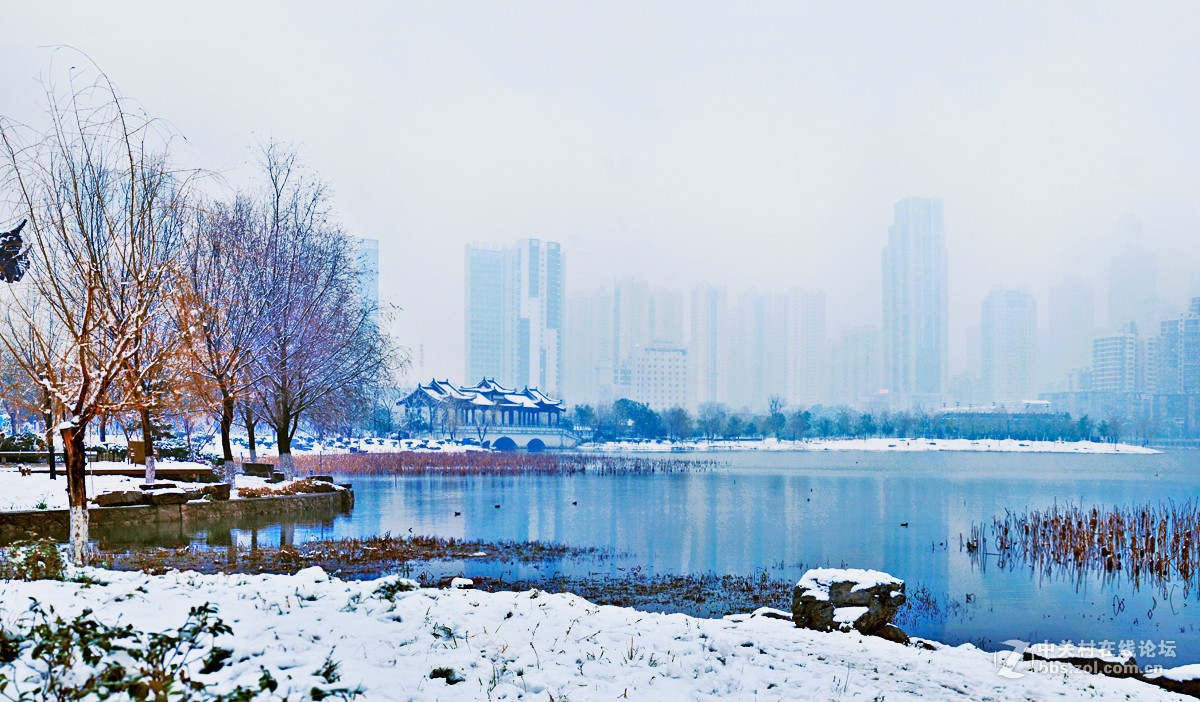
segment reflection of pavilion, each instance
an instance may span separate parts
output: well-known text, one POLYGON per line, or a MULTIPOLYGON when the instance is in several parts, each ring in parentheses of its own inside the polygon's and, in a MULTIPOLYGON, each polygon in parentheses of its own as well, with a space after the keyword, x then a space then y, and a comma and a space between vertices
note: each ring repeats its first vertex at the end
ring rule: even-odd
POLYGON ((546 439, 553 437, 558 445, 564 445, 563 438, 574 439, 566 443, 577 444, 578 440, 561 422, 563 401, 550 398, 536 388, 512 389, 503 387, 493 379, 484 378, 476 386, 456 386, 447 381, 431 380, 430 384, 420 385, 397 404, 405 409, 409 426, 417 430, 456 438, 460 435, 477 435, 481 443, 490 444, 486 437, 490 433, 502 436, 493 443, 500 448, 502 438, 509 437, 513 443, 536 449, 549 444, 546 439))

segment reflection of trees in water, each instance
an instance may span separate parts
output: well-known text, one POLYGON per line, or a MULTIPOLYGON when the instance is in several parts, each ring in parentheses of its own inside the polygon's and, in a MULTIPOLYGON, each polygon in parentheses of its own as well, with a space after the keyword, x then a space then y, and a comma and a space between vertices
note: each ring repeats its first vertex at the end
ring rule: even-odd
POLYGON ((985 571, 990 560, 1001 569, 1029 568, 1036 574, 1049 578, 1065 577, 1073 581, 1078 589, 1085 579, 1096 579, 1106 586, 1127 583, 1135 589, 1154 588, 1166 598, 1179 586, 1185 598, 1200 591, 1200 505, 1189 499, 1180 505, 1173 502, 1119 507, 1083 507, 1070 504, 1055 504, 1048 509, 1010 512, 994 517, 991 525, 980 524, 972 527, 972 537, 963 545, 973 564, 985 571))

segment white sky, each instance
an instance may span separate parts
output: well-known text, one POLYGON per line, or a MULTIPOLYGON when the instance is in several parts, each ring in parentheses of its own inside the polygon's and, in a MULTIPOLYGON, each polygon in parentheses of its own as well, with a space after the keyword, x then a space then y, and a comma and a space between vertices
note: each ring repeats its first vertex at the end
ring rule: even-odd
POLYGON ((1189 278, 1200 268, 1200 4, 1193 2, 860 3, 678 3, 455 2, 404 3, 254 2, 0 3, 0 114, 36 121, 54 44, 85 50, 123 90, 188 138, 177 160, 223 173, 231 188, 245 183, 254 144, 269 136, 301 144, 304 159, 333 185, 342 219, 353 234, 380 239, 381 297, 404 308, 397 331, 403 344, 424 347, 427 372, 458 379, 462 373, 463 246, 470 241, 510 242, 526 235, 563 242, 569 290, 591 289, 628 274, 680 288, 705 280, 737 288, 782 289, 793 285, 827 289, 831 331, 880 319, 880 257, 894 201, 909 195, 944 197, 950 265, 952 344, 960 350, 967 327, 978 324, 980 299, 995 284, 1026 287, 1037 296, 1044 325, 1046 291, 1068 273, 1097 283, 1098 316, 1103 321, 1108 260, 1125 246, 1116 219, 1130 212, 1142 220, 1141 244, 1160 256, 1160 295, 1182 307, 1189 278))

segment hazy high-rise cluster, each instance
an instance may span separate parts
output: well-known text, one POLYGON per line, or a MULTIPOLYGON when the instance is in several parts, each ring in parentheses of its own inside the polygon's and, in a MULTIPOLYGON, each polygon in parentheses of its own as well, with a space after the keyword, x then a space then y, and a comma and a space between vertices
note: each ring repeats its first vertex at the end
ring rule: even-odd
POLYGON ((555 393, 561 385, 561 362, 563 350, 564 258, 558 243, 524 238, 514 246, 471 244, 466 249, 466 290, 465 329, 467 377, 475 381, 485 378, 494 379, 504 385, 519 387, 538 387, 555 393))
MULTIPOLYGON (((730 290, 720 284, 700 283, 687 290, 663 287, 642 279, 621 276, 611 286, 565 294, 563 260, 557 244, 526 239, 514 247, 472 246, 467 249, 467 377, 494 377, 513 386, 536 385, 562 395, 569 404, 597 404, 627 398, 661 409, 722 403, 736 409, 764 410, 773 398, 791 406, 836 405, 868 411, 959 408, 1002 411, 1061 411, 1164 425, 1169 431, 1194 432, 1200 389, 1200 297, 1182 314, 1162 305, 1156 294, 1157 267, 1154 257, 1133 244, 1112 260, 1109 272, 1108 327, 1097 327, 1095 289, 1077 276, 1067 276, 1049 289, 1045 328, 1039 328, 1037 299, 1027 290, 994 286, 980 302, 979 325, 964 329, 965 360, 951 372, 950 266, 941 198, 908 197, 896 203, 881 256, 882 326, 859 325, 831 335, 827 329, 825 292, 795 287, 784 291, 730 290)), ((1137 221, 1129 217, 1119 225, 1130 238, 1137 238, 1137 221)))

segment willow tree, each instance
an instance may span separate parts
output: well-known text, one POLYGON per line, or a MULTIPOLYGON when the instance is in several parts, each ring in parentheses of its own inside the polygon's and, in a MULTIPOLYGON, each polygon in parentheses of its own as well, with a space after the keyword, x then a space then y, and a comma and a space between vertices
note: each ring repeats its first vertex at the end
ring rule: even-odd
POLYGON ((357 392, 361 384, 387 375, 387 370, 396 363, 397 353, 375 324, 375 310, 364 302, 361 292, 361 274, 354 242, 334 220, 325 184, 298 164, 295 152, 273 143, 265 147, 263 162, 266 186, 260 226, 263 234, 262 275, 272 294, 266 302, 263 322, 265 337, 256 361, 258 415, 276 432, 281 470, 290 477, 294 472, 290 445, 303 417, 322 407, 340 405, 345 394, 357 392))
POLYGON ((61 410, 56 429, 64 448, 73 561, 85 564, 88 532, 85 481, 85 433, 97 413, 139 412, 145 401, 132 391, 139 378, 129 370, 136 355, 140 369, 157 369, 158 364, 141 345, 145 330, 166 315, 166 289, 173 274, 173 263, 167 256, 185 210, 187 179, 172 170, 167 156, 171 134, 125 101, 105 75, 80 86, 75 72, 65 91, 47 87, 48 123, 43 130, 0 117, 3 174, 0 185, 0 219, 21 217, 29 221, 23 233, 28 244, 29 267, 19 291, 7 291, 7 313, 0 322, 0 339, 31 382, 47 391, 61 410), (37 349, 35 354, 18 353, 29 342, 37 349))

